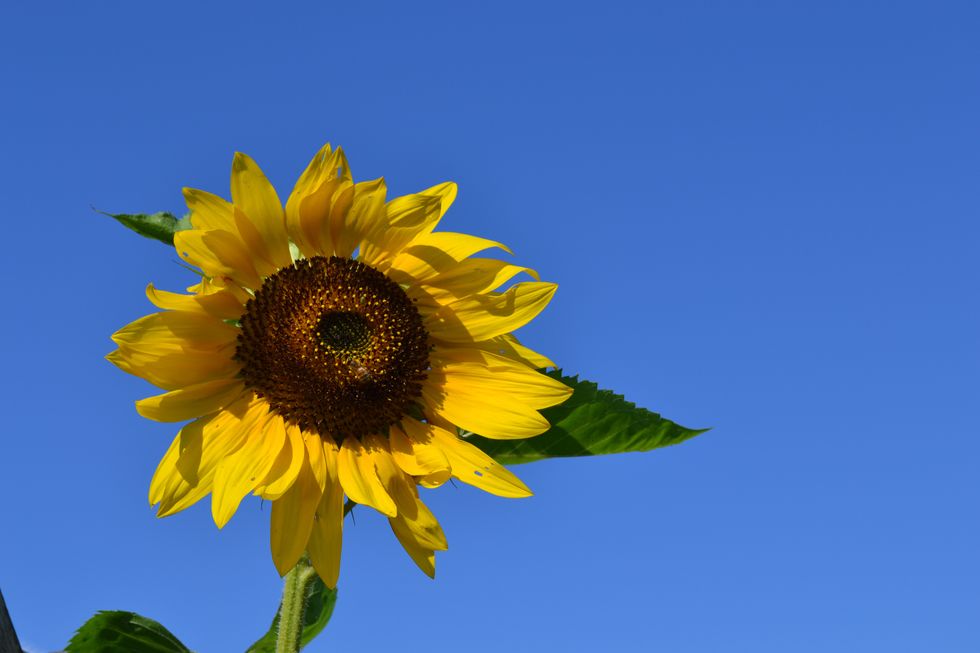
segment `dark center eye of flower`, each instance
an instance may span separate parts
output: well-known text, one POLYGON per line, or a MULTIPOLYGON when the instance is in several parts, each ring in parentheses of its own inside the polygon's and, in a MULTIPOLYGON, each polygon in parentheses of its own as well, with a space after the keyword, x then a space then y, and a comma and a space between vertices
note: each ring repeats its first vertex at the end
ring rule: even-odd
POLYGON ((367 347, 370 343, 371 337, 370 328, 366 320, 359 313, 349 312, 332 311, 321 315, 317 329, 317 334, 323 347, 327 350, 336 354, 355 353, 367 347))
POLYGON ((242 375, 247 386, 268 402, 273 410, 303 429, 330 436, 337 440, 381 433, 407 413, 421 395, 421 384, 428 370, 429 338, 415 305, 398 285, 373 267, 351 260, 337 257, 316 257, 299 261, 267 278, 245 307, 235 357, 242 365, 242 375))

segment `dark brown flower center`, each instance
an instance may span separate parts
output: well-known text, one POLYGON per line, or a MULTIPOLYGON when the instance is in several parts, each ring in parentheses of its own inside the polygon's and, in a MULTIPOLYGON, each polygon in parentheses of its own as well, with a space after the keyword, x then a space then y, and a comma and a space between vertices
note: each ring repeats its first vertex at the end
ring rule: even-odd
POLYGON ((303 428, 337 439, 385 433, 388 426, 401 419, 421 395, 421 384, 429 367, 429 338, 415 305, 395 282, 370 266, 349 259, 316 257, 299 261, 267 278, 245 308, 235 357, 242 365, 245 383, 285 419, 303 428))

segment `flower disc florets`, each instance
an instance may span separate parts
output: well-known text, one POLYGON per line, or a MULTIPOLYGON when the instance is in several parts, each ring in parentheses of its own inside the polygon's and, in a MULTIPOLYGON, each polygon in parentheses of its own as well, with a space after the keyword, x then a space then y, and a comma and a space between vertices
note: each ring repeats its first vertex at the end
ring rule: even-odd
POLYGON ((401 419, 421 394, 421 384, 429 367, 429 339, 416 306, 398 284, 368 265, 346 258, 319 256, 299 261, 267 278, 247 305, 240 321, 241 328, 235 358, 241 363, 244 382, 286 420, 304 429, 333 437, 336 441, 386 432, 387 427, 401 419))

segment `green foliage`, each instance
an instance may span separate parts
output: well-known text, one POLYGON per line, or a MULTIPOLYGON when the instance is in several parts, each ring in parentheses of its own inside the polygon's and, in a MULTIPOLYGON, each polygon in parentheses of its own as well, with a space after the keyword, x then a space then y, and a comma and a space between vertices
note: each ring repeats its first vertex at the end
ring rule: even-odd
MULTIPOLYGON (((307 596, 302 633, 300 639, 300 650, 311 641, 325 628, 332 614, 337 598, 337 591, 326 586, 319 577, 314 574, 307 587, 307 596)), ((279 611, 278 611, 267 633, 247 649, 246 653, 275 653, 279 621, 279 611)))
POLYGON ((66 653, 191 653, 173 634, 157 622, 132 612, 120 611, 102 611, 97 613, 78 629, 66 648, 66 653))
POLYGON ((169 245, 174 245, 174 232, 192 228, 188 215, 180 219, 168 212, 161 212, 150 214, 114 214, 102 212, 103 214, 113 218, 125 226, 145 237, 157 240, 169 245))
POLYGON ((563 404, 541 411, 552 427, 542 435, 522 440, 498 440, 471 435, 466 439, 503 464, 520 464, 553 457, 567 457, 645 451, 680 443, 708 430, 688 429, 625 400, 621 395, 600 388, 594 383, 563 375, 559 370, 545 373, 574 389, 572 396, 563 404))

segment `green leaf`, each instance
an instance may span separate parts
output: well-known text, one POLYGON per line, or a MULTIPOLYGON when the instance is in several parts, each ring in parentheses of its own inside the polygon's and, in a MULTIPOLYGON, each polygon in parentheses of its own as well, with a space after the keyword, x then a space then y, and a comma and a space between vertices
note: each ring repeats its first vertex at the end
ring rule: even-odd
POLYGON ((99 211, 103 214, 113 218, 125 226, 146 237, 157 240, 169 245, 174 245, 174 232, 193 228, 188 215, 180 219, 168 212, 161 212, 150 214, 113 214, 99 211))
POLYGON ((568 457, 643 451, 678 444, 706 431, 685 428, 635 404, 610 391, 601 389, 594 383, 562 375, 561 369, 545 373, 573 388, 575 393, 563 404, 540 411, 551 423, 551 428, 543 434, 523 440, 499 440, 470 435, 466 439, 503 464, 518 464, 556 457, 568 457))
MULTIPOLYGON (((319 577, 314 574, 307 588, 307 599, 302 632, 300 642, 300 648, 304 647, 322 631, 330 620, 337 598, 337 591, 327 587, 319 577)), ((278 611, 267 633, 247 649, 246 653, 275 653, 278 631, 279 615, 278 611)))
POLYGON ((66 653, 191 653, 173 634, 157 622, 132 612, 120 611, 100 611, 80 627, 69 643, 66 649, 66 653))

